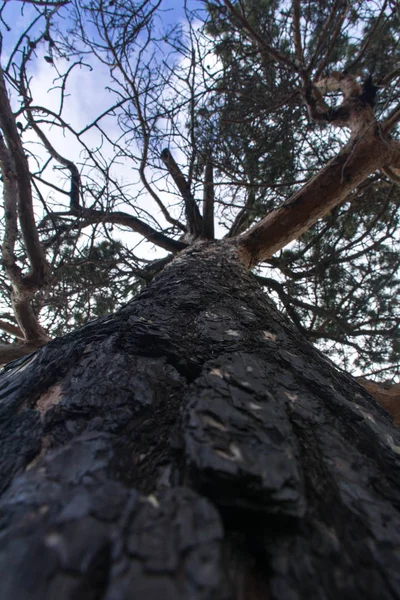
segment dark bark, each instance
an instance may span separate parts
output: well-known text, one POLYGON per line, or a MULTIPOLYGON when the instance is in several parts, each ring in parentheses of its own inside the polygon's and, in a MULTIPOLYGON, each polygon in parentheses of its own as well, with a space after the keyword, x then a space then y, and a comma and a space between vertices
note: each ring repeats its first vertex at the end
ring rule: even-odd
POLYGON ((196 236, 203 234, 203 218, 200 212, 195 199, 191 191, 190 185, 167 147, 161 154, 161 158, 168 169, 184 201, 185 205, 186 220, 188 224, 189 232, 196 236))
POLYGON ((265 297, 256 282, 237 261, 233 245, 201 243, 184 252, 168 266, 141 295, 115 315, 94 322, 8 366, 0 379, 1 500, 0 507, 0 598, 6 600, 245 599, 303 600, 345 599, 400 599, 400 479, 398 465, 400 438, 388 415, 356 381, 339 371, 299 335, 265 297))

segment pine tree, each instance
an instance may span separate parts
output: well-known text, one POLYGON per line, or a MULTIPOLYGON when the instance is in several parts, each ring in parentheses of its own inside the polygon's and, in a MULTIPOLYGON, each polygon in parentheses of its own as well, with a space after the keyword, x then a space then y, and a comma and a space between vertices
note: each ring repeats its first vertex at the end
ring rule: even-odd
MULTIPOLYGON (((375 59, 377 74, 366 75, 381 43, 396 52, 395 27, 398 17, 396 4, 293 2, 291 8, 278 2, 208 3, 203 27, 188 13, 190 27, 159 36, 157 4, 101 1, 88 4, 32 2, 45 25, 35 40, 29 33, 17 43, 26 50, 7 63, 0 79, 0 148, 5 210, 3 261, 15 322, 9 320, 4 331, 22 336, 19 354, 38 349, 6 366, 0 378, 0 524, 1 600, 170 598, 175 599, 400 599, 398 556, 400 548, 398 459, 400 436, 390 416, 356 380, 336 367, 308 338, 347 341, 369 324, 373 340, 395 339, 396 300, 387 295, 396 280, 396 189, 400 157, 396 128, 400 115, 395 89, 399 76, 393 62, 375 59), (116 115, 121 129, 111 163, 87 145, 83 132, 70 128, 88 152, 80 169, 53 145, 43 120, 68 129, 62 115, 34 105, 27 64, 42 43, 47 47, 44 62, 51 68, 66 57, 73 61, 62 81, 94 56, 109 68, 119 99, 104 116, 116 115), (68 175, 67 205, 60 210, 33 183, 46 180, 46 166, 32 171, 24 153, 24 134, 33 130, 51 159, 68 175), (97 314, 124 300, 135 284, 135 296, 118 309, 40 347, 48 335, 38 320, 41 306, 58 300, 67 319, 84 306, 94 306, 97 314), (140 183, 164 217, 160 226, 126 184, 112 175, 115 160, 137 160, 140 183), (146 262, 110 235, 109 226, 125 226, 168 252, 164 258, 146 262), (165 173, 181 202, 180 214, 161 195, 156 173, 165 173), (172 49, 186 60, 156 63, 155 47, 172 49), (16 113, 6 91, 18 88, 22 105, 16 113), (264 288, 274 289, 289 315, 277 309, 264 288), (34 210, 35 189, 44 211, 39 222, 34 210), (62 307, 62 293, 76 304, 62 307), (228 234, 220 240, 219 220, 228 234), (378 299, 366 295, 373 284, 378 299), (280 107, 273 110, 274 88, 280 107), (124 264, 134 268, 124 279, 124 264), (82 233, 92 226, 89 242, 82 233), (188 110, 184 128, 181 110, 188 110)), ((361 365, 376 363, 380 340, 359 354, 361 365)), ((106 126, 99 117, 92 122, 108 142, 106 126)), ((390 349, 381 362, 390 366, 390 349)))

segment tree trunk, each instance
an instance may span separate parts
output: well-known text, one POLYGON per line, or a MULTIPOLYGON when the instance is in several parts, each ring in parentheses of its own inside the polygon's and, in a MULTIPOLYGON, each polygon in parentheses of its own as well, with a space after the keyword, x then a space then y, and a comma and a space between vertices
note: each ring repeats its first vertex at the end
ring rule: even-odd
POLYGON ((137 600, 228 599, 259 600, 400 599, 400 484, 398 464, 400 436, 388 415, 356 381, 340 371, 303 339, 266 298, 256 282, 237 259, 233 245, 201 243, 183 252, 142 294, 113 316, 100 319, 8 366, 0 379, 1 477, 0 600, 137 600))

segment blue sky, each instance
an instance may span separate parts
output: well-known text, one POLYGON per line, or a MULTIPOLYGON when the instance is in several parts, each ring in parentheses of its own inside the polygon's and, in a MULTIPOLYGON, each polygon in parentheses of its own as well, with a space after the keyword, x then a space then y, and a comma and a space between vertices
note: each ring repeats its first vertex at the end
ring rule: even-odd
MULTIPOLYGON (((65 104, 64 119, 78 131, 112 104, 110 93, 105 87, 110 83, 108 67, 96 62, 93 72, 86 68, 75 68, 67 83, 69 95, 65 104)), ((44 57, 49 47, 45 42, 36 52, 36 56, 29 64, 29 72, 31 76, 31 87, 35 105, 41 105, 56 111, 59 101, 59 90, 54 89, 57 71, 55 66, 45 61, 44 57)), ((12 28, 11 32, 5 32, 4 24, 1 28, 5 33, 2 60, 2 66, 6 64, 9 54, 12 50, 16 41, 38 12, 34 6, 12 0, 6 5, 3 15, 4 19, 12 28)), ((82 148, 72 136, 56 127, 46 129, 46 134, 55 148, 66 158, 79 163, 82 148)), ((162 26, 169 27, 185 21, 184 2, 180 0, 162 0, 162 26)), ((133 187, 137 183, 137 165, 128 162, 116 167, 116 171, 122 180, 130 182, 133 187)), ((165 223, 157 208, 146 193, 137 200, 138 208, 142 205, 164 226, 165 223)), ((24 140, 35 155, 41 152, 34 134, 28 130, 24 135, 24 140)), ((120 133, 117 120, 109 118, 107 125, 113 139, 117 139, 120 133)), ((62 171, 53 169, 54 161, 47 173, 47 177, 60 185, 62 171)), ((85 141, 92 147, 99 145, 98 132, 92 131, 87 134, 85 141)), ((199 0, 192 0, 187 4, 189 8, 202 9, 203 3, 199 0)), ((129 233, 130 239, 134 245, 141 237, 129 233)), ((61 72, 69 64, 60 62, 57 65, 61 72)), ((168 195, 161 192, 165 203, 169 203, 168 195)), ((69 199, 60 195, 60 203, 64 203, 69 199)), ((64 178, 64 187, 69 188, 69 180, 64 178)), ((61 9, 64 14, 68 14, 68 6, 61 9)), ((145 243, 147 253, 152 245, 145 243)), ((43 18, 39 29, 43 31, 43 18)), ((50 191, 46 187, 45 198, 50 191)), ((57 201, 57 193, 51 192, 55 198, 57 201)), ((179 152, 174 156, 179 161, 179 152)), ((45 152, 41 159, 45 160, 45 152)))

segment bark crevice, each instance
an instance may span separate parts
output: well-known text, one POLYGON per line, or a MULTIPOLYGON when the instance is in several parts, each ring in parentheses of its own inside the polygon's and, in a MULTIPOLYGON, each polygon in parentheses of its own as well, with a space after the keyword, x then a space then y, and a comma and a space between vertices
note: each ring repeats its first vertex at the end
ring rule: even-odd
POLYGON ((0 379, 0 492, 0 564, 4 597, 20 600, 112 598, 287 599, 396 599, 400 597, 398 554, 400 550, 399 509, 400 476, 396 467, 400 450, 400 434, 391 424, 391 418, 355 380, 340 372, 305 340, 265 296, 257 283, 241 264, 231 243, 199 243, 180 254, 141 294, 112 317, 100 319, 6 367, 0 379))

